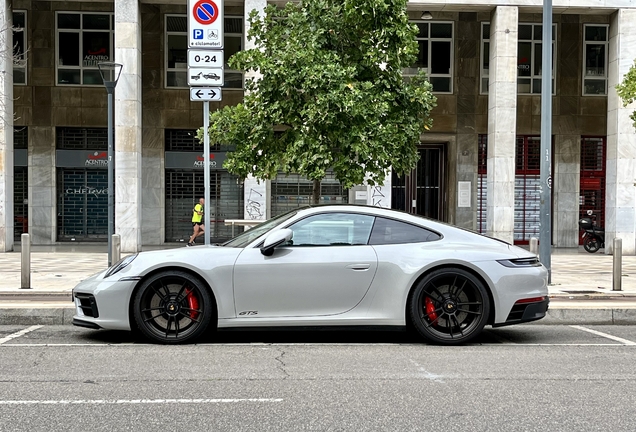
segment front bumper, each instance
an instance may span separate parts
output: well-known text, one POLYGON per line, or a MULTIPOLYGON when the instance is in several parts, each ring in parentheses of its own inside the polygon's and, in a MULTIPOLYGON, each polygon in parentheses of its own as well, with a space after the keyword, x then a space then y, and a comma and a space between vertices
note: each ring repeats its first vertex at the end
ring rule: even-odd
POLYGON ((73 300, 75 304, 75 313, 73 317, 73 325, 84 327, 118 330, 131 330, 129 311, 131 296, 137 281, 125 280, 127 281, 104 279, 102 273, 91 277, 79 283, 73 290, 73 300))

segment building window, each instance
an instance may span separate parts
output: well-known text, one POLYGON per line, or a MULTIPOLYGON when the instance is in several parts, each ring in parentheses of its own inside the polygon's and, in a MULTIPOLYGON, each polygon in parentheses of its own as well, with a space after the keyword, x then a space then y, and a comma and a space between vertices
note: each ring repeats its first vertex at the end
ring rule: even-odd
POLYGON ((607 95, 607 81, 608 47, 609 41, 608 34, 609 30, 607 25, 584 25, 584 44, 583 91, 583 95, 607 95))
POLYGON ((108 146, 107 128, 88 128, 66 127, 58 127, 56 130, 56 137, 57 149, 64 150, 107 150, 108 146))
MULTIPOLYGON (((517 90, 518 94, 541 94, 542 61, 542 24, 519 24, 518 29, 517 76, 517 90)), ((490 23, 482 23, 482 46, 481 77, 481 93, 488 93, 489 69, 489 47, 490 23)), ((555 78, 554 61, 556 49, 556 25, 553 25, 552 38, 552 94, 555 94, 555 78)))
POLYGON ((56 45, 57 63, 56 71, 57 75, 57 83, 61 85, 103 85, 98 66, 98 62, 112 61, 113 55, 113 36, 114 22, 112 13, 92 13, 58 12, 56 16, 56 31, 57 41, 56 45))
MULTIPOLYGON (((310 180, 297 174, 286 174, 283 172, 279 172, 276 178, 271 180, 271 216, 274 217, 292 210, 311 204, 313 192, 313 181, 310 180)), ((320 183, 320 193, 319 204, 346 204, 348 201, 348 190, 344 189, 332 170, 328 169, 325 176, 320 183)))
POLYGON ((13 83, 25 85, 26 83, 27 60, 26 49, 26 11, 13 11, 12 17, 13 21, 13 83))
MULTIPOLYGON (((165 57, 166 79, 165 84, 166 88, 187 88, 187 52, 188 48, 187 33, 187 15, 165 15, 165 22, 166 35, 165 42, 165 57)), ((243 76, 241 71, 229 69, 227 62, 232 55, 242 50, 243 32, 243 18, 235 16, 225 16, 224 21, 224 89, 243 89, 243 76)))
POLYGON ((425 70, 433 87, 433 91, 437 93, 452 93, 453 49, 453 22, 442 22, 414 21, 419 30, 416 38, 419 46, 418 58, 415 64, 403 71, 404 76, 408 78, 417 74, 419 70, 425 70))

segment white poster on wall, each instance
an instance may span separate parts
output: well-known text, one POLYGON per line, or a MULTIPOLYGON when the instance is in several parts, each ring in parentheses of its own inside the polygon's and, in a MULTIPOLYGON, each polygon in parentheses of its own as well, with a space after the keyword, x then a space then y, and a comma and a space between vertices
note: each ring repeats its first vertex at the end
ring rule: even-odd
POLYGON ((384 185, 381 186, 377 185, 373 186, 367 185, 367 204, 376 207, 391 208, 391 172, 389 169, 386 176, 384 181, 384 185))
POLYGON ((256 178, 249 176, 245 179, 244 186, 244 218, 247 220, 266 220, 267 210, 266 192, 267 188, 266 181, 261 180, 259 183, 256 178))
POLYGON ((458 207, 471 207, 471 181, 458 181, 458 207))

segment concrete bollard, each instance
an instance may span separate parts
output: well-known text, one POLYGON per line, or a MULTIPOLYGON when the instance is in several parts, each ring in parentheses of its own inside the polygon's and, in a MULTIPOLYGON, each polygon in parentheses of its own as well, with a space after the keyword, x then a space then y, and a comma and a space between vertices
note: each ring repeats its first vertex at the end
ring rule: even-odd
POLYGON ((23 233, 21 236, 21 289, 31 289, 30 266, 30 258, 31 252, 30 245, 30 235, 27 233, 23 233))
POLYGON ((113 234, 112 236, 111 249, 112 264, 113 264, 117 263, 120 259, 121 255, 121 236, 118 234, 113 234))
POLYGON ((530 252, 536 254, 534 255, 538 255, 538 238, 534 237, 531 237, 529 243, 529 248, 530 252))
POLYGON ((613 243, 613 291, 622 291, 622 239, 618 238, 614 238, 613 243))

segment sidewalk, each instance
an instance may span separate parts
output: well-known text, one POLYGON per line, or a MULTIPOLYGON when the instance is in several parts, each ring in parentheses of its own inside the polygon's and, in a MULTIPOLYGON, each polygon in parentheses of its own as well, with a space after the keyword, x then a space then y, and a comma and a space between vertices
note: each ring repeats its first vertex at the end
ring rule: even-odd
MULTIPOLYGON (((0 254, 0 324, 55 324, 70 323, 73 312, 71 291, 78 282, 106 268, 107 262, 106 243, 102 244, 80 245, 33 246, 31 253, 31 289, 21 289, 21 255, 19 251, 0 254)), ((579 248, 567 249, 553 249, 551 257, 551 282, 549 289, 551 300, 549 316, 539 323, 551 323, 636 324, 636 256, 622 256, 622 291, 613 291, 613 256, 603 254, 602 250, 592 255, 579 248)), ((151 249, 164 249, 184 246, 177 244, 146 248, 151 249)))

